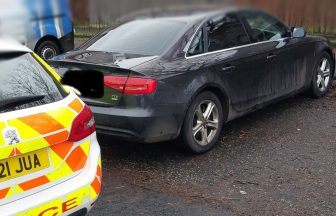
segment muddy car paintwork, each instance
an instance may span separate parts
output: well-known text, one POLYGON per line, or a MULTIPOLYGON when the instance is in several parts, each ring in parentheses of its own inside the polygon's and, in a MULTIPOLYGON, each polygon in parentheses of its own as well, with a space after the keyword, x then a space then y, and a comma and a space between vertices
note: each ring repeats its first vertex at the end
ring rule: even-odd
POLYGON ((162 56, 142 56, 129 64, 122 64, 133 56, 124 57, 116 64, 114 60, 102 62, 100 58, 92 52, 85 50, 85 44, 78 50, 58 57, 49 63, 63 71, 70 68, 87 68, 100 70, 107 74, 150 77, 158 81, 158 86, 155 94, 145 95, 125 95, 115 92, 109 92, 103 100, 84 99, 91 107, 95 115, 98 131, 124 139, 143 142, 157 142, 177 138, 182 127, 186 111, 194 97, 204 90, 211 90, 221 99, 225 112, 225 123, 245 114, 259 109, 269 104, 305 90, 310 87, 313 71, 317 56, 323 51, 327 51, 333 56, 332 51, 325 38, 308 36, 301 38, 286 37, 279 40, 261 42, 233 48, 187 57, 185 50, 196 32, 208 19, 221 13, 240 13, 240 9, 236 8, 225 11, 192 16, 187 20, 188 24, 185 29, 184 33, 180 35, 162 56), (89 52, 91 56, 90 64, 73 56, 89 52), (222 70, 231 67, 235 70, 222 70), (107 103, 106 100, 114 100, 107 103))

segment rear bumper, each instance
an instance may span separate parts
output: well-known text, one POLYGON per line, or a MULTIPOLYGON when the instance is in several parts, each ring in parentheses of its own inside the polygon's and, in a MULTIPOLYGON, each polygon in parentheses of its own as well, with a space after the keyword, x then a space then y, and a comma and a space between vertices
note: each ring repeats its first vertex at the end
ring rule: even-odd
POLYGON ((24 198, 16 200, 7 204, 0 206, 1 215, 76 215, 80 215, 86 212, 90 211, 100 192, 101 182, 101 154, 99 145, 95 133, 91 137, 91 144, 87 162, 83 171, 78 175, 64 182, 37 193, 24 198))
POLYGON ((176 104, 172 105, 161 105, 156 107, 155 110, 151 109, 143 109, 139 108, 129 109, 119 109, 111 107, 98 107, 92 106, 90 107, 94 114, 96 123, 97 133, 107 135, 121 140, 125 140, 135 142, 152 143, 165 141, 174 139, 178 137, 184 117, 185 104, 176 104))

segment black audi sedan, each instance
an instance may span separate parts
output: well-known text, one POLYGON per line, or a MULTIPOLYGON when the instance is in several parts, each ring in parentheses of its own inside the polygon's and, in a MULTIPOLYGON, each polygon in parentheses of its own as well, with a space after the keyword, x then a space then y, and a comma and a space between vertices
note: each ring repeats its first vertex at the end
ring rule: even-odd
POLYGON ((98 133, 105 134, 125 140, 148 143, 164 141, 180 138, 187 150, 197 154, 207 152, 215 146, 220 136, 223 124, 285 98, 304 91, 309 92, 313 97, 318 98, 325 95, 332 84, 334 74, 335 60, 333 52, 325 38, 306 35, 304 29, 299 27, 289 28, 277 18, 259 10, 242 8, 228 8, 224 10, 175 17, 147 18, 127 22, 108 29, 94 37, 77 49, 55 58, 48 62, 62 75, 67 69, 94 69, 104 73, 104 96, 93 99, 84 98, 94 112, 98 133))

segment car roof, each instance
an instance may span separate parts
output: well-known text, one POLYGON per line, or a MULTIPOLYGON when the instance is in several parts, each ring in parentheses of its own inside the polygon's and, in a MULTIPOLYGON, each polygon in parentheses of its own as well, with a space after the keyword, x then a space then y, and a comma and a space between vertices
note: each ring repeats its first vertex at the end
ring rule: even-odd
POLYGON ((206 19, 206 18, 214 16, 218 14, 224 14, 238 11, 238 7, 229 7, 222 9, 218 10, 214 10, 202 12, 196 12, 192 14, 173 17, 161 17, 161 19, 167 19, 178 20, 188 22, 192 22, 197 21, 201 19, 206 19))
POLYGON ((220 9, 208 8, 193 9, 185 10, 172 10, 170 11, 166 10, 162 12, 161 11, 157 12, 148 11, 132 14, 131 15, 120 18, 118 21, 122 23, 135 20, 152 19, 167 20, 184 22, 189 23, 194 23, 199 21, 200 20, 205 19, 209 17, 214 16, 218 14, 224 14, 232 12, 235 12, 246 8, 248 7, 229 6, 227 6, 220 9))
POLYGON ((32 51, 28 48, 25 46, 14 40, 8 39, 0 39, 0 54, 9 53, 18 52, 31 53, 32 51))

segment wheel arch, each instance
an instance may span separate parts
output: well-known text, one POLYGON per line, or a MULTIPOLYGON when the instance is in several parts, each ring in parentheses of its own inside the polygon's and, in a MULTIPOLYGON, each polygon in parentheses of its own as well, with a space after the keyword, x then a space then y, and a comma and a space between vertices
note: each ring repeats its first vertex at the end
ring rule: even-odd
POLYGON ((223 110, 224 118, 224 122, 227 122, 228 118, 229 120, 230 108, 230 100, 226 92, 223 88, 216 84, 207 84, 198 89, 189 100, 187 104, 187 107, 184 113, 184 120, 186 117, 186 115, 191 104, 197 96, 203 92, 208 91, 213 93, 218 97, 221 102, 223 110))
POLYGON ((333 62, 332 61, 333 72, 332 70, 334 76, 335 74, 335 68, 336 66, 335 61, 335 57, 333 49, 332 49, 328 43, 329 42, 324 41, 320 41, 315 44, 315 57, 318 57, 324 53, 327 53, 331 58, 333 62))
POLYGON ((35 52, 37 52, 37 49, 43 42, 48 41, 52 41, 56 43, 61 51, 62 51, 62 48, 60 42, 58 38, 52 35, 46 35, 39 39, 35 46, 34 51, 35 52))
POLYGON ((189 100, 187 104, 186 108, 184 112, 182 124, 181 124, 179 129, 178 136, 179 136, 182 130, 187 114, 188 111, 192 103, 198 95, 199 95, 204 92, 208 91, 213 93, 218 97, 221 102, 224 116, 223 117, 224 120, 223 123, 227 122, 230 116, 230 100, 225 90, 217 84, 211 83, 213 84, 208 84, 201 87, 195 92, 189 100))
POLYGON ((326 47, 321 51, 324 52, 325 52, 329 54, 333 61, 332 64, 333 62, 332 69, 333 67, 332 74, 334 77, 335 73, 335 56, 333 51, 330 47, 326 47))
POLYGON ((208 85, 210 86, 206 86, 200 90, 200 91, 195 97, 201 93, 207 91, 214 93, 219 99, 221 101, 224 117, 224 122, 226 122, 228 120, 230 108, 229 110, 229 98, 225 90, 218 86, 214 85, 208 85))

